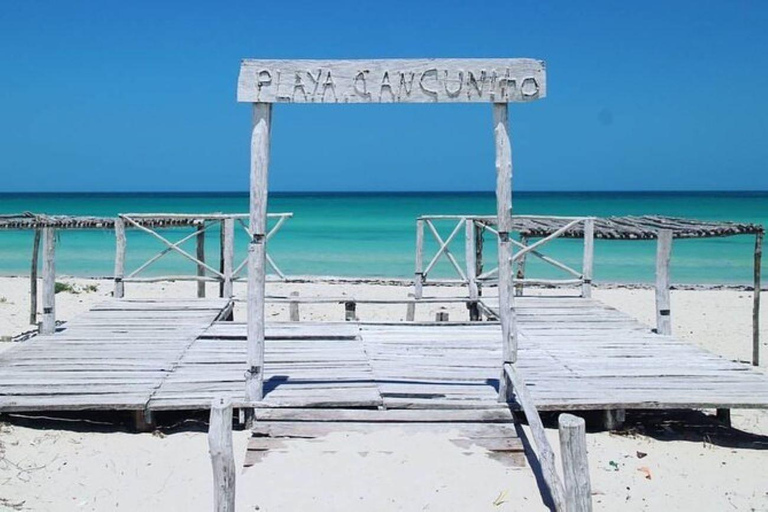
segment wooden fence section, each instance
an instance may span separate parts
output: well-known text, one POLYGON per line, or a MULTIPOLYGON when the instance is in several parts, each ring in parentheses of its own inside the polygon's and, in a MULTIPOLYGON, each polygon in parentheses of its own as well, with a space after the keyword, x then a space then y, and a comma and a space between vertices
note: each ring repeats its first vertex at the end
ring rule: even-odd
MULTIPOLYGON (((524 221, 545 220, 559 227, 534 242, 526 235, 521 233, 519 241, 509 236, 510 251, 509 262, 513 268, 513 283, 517 295, 521 295, 525 285, 536 285, 581 287, 581 295, 585 297, 591 296, 594 254, 594 217, 512 216, 512 229, 519 229, 524 221), (556 239, 567 236, 572 237, 572 232, 578 229, 583 232, 584 247, 582 269, 577 269, 541 252, 542 247, 556 239), (566 278, 554 279, 533 278, 525 276, 525 263, 529 255, 566 274, 566 278)), ((428 215, 417 218, 415 279, 414 284, 414 294, 417 299, 423 297, 423 286, 429 283, 428 277, 440 260, 447 260, 458 278, 454 277, 452 281, 467 286, 470 301, 477 301, 484 284, 498 284, 499 266, 484 270, 483 249, 486 243, 484 235, 488 231, 498 242, 499 232, 495 216, 459 215, 428 215), (438 249, 425 266, 425 233, 429 234, 438 243, 438 249), (451 250, 452 243, 463 239, 464 268, 451 250), (450 225, 451 229, 446 236, 438 230, 441 225, 450 225)))
MULTIPOLYGON (((198 282, 197 297, 205 297, 205 282, 220 282, 220 297, 232 297, 233 282, 244 279, 241 274, 247 263, 247 257, 238 266, 234 266, 236 229, 238 225, 250 240, 251 234, 244 220, 248 218, 248 214, 211 214, 132 213, 120 215, 115 222, 116 248, 115 261, 115 285, 114 296, 120 298, 124 296, 124 282, 154 282, 172 280, 190 280, 198 282), (156 239, 166 247, 126 275, 125 266, 126 248, 127 248, 125 228, 132 228, 143 232, 156 239), (169 253, 176 253, 195 265, 196 275, 168 275, 144 277, 138 275, 169 253), (158 232, 164 225, 156 226, 158 219, 177 219, 185 221, 185 225, 191 226, 194 231, 173 242, 158 232), (218 269, 206 262, 205 232, 215 227, 220 230, 220 252, 218 269), (180 246, 192 239, 196 240, 196 251, 194 256, 180 246)), ((266 238, 271 239, 293 214, 289 213, 275 213, 267 216, 275 221, 266 238)), ((278 266, 271 255, 266 254, 267 261, 279 280, 285 280, 286 276, 278 266)))

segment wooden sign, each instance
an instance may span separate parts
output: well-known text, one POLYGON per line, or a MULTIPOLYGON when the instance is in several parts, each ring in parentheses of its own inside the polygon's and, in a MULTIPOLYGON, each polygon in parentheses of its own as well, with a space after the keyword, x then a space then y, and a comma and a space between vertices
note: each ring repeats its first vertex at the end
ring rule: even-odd
POLYGON ((533 59, 394 59, 390 60, 243 60, 238 81, 238 101, 260 103, 461 103, 465 102, 488 103, 526 102, 546 97, 545 62, 533 59))

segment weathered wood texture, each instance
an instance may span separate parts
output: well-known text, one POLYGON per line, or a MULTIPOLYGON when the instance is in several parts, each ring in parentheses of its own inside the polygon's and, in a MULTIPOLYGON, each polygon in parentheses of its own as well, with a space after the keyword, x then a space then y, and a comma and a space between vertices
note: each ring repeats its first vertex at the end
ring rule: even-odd
MULTIPOLYGON (((211 321, 225 315, 228 303, 219 299, 194 299, 174 301, 110 301, 66 324, 66 329, 51 337, 40 336, 0 354, 0 411, 87 409, 205 410, 217 396, 231 397, 234 407, 250 406, 243 393, 247 355, 247 328, 244 323, 211 321)), ((354 407, 398 409, 496 409, 502 356, 498 322, 473 322, 462 325, 433 323, 388 325, 351 322, 319 323, 307 322, 268 323, 265 333, 265 397, 258 407, 354 407)), ((516 300, 521 342, 517 366, 524 374, 538 410, 586 410, 672 408, 768 408, 768 377, 746 365, 732 362, 674 338, 657 335, 627 315, 589 299, 528 297, 516 300)), ((496 308, 492 298, 484 297, 485 308, 496 308)))
POLYGON ((224 276, 222 284, 222 297, 229 298, 233 296, 234 250, 234 219, 229 219, 223 220, 222 227, 222 272, 224 276))
POLYGON ((233 407, 228 398, 217 398, 211 402, 208 437, 209 451, 211 458, 214 489, 214 512, 235 512, 236 474, 232 435, 233 407))
POLYGON ((471 102, 492 103, 527 102, 546 97, 546 69, 543 60, 522 59, 399 59, 375 60, 243 60, 239 73, 237 98, 239 102, 288 103, 459 103, 471 102))
POLYGON ((672 231, 668 230, 660 230, 658 235, 656 257, 656 274, 655 293, 656 319, 657 333, 664 335, 668 335, 672 334, 671 319, 670 278, 670 265, 672 245, 672 231))
MULTIPOLYGON (((203 263, 205 262, 205 226, 203 224, 197 226, 196 231, 196 259, 203 263)), ((204 298, 206 294, 206 285, 205 281, 199 280, 197 282, 197 298, 204 298)), ((202 264, 198 263, 196 267, 198 277, 203 277, 206 273, 206 269, 202 264)))
POLYGON ((116 242, 115 262, 114 273, 114 285, 113 298, 124 298, 124 289, 126 245, 125 220, 118 217, 114 222, 114 226, 116 242))
POLYGON ((592 512, 591 486, 590 481, 588 458, 586 443, 586 427, 584 419, 568 414, 561 414, 558 419, 559 433, 561 451, 566 507, 567 512, 592 512))
POLYGON ((546 436, 546 432, 543 425, 535 404, 530 394, 526 383, 514 364, 505 363, 503 378, 510 379, 508 385, 513 393, 516 401, 522 407, 529 425, 541 466, 543 475, 548 487, 557 512, 566 512, 565 496, 562 482, 557 472, 554 453, 546 436))
POLYGON ((55 267, 55 257, 56 233, 54 228, 42 228, 43 250, 43 263, 42 320, 40 328, 40 334, 49 335, 54 333, 56 328, 55 293, 55 280, 56 276, 55 267))
POLYGON ((31 262, 30 283, 30 324, 33 325, 37 323, 38 291, 38 278, 39 256, 39 251, 41 239, 41 230, 36 228, 33 242, 33 246, 31 262))
POLYGON ((753 334, 753 351, 752 364, 759 367, 760 361, 760 318, 761 272, 762 264, 763 242, 764 234, 761 232, 756 235, 754 257, 754 280, 753 303, 753 320, 752 324, 753 334))
POLYGON ((594 260, 594 219, 591 218, 584 221, 584 239, 582 267, 582 296, 588 298, 592 296, 592 287, 594 260))
MULTIPOLYGON (((512 226, 512 154, 511 143, 508 128, 508 108, 506 104, 494 103, 493 108, 493 121, 496 155, 496 192, 498 243, 498 285, 499 307, 502 336, 502 363, 515 363, 517 356, 517 337, 512 290, 512 276, 510 259, 512 255, 510 238, 512 226)), ((503 395, 506 389, 500 388, 500 400, 504 399, 503 395)))
POLYGON ((267 220, 268 174, 270 157, 271 103, 254 103, 253 108, 251 146, 251 153, 249 227, 251 238, 248 249, 248 282, 247 301, 248 337, 248 354, 246 374, 246 397, 253 402, 261 400, 263 396, 263 380, 265 317, 266 251, 267 237, 267 220))

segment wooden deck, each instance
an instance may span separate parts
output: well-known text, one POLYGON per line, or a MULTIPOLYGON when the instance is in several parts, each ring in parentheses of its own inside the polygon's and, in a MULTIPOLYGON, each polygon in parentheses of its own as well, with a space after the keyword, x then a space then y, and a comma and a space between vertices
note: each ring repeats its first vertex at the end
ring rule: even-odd
MULTIPOLYGON (((260 403, 256 418, 268 422, 304 415, 304 421, 401 422, 460 418, 476 424, 509 412, 496 401, 501 367, 500 331, 497 322, 437 324, 393 324, 293 322, 268 324, 265 371, 265 399, 260 403), (305 408, 321 409, 309 415, 305 408)), ((216 395, 231 395, 236 408, 244 406, 245 324, 220 321, 231 305, 225 301, 201 299, 168 301, 112 300, 71 321, 57 335, 37 337, 0 355, 0 411, 105 410, 129 409, 138 411, 205 410, 216 395)), ((747 365, 731 362, 673 337, 656 335, 632 318, 591 299, 524 297, 515 299, 520 336, 519 366, 539 410, 589 410, 647 408, 768 408, 768 376, 747 365)))

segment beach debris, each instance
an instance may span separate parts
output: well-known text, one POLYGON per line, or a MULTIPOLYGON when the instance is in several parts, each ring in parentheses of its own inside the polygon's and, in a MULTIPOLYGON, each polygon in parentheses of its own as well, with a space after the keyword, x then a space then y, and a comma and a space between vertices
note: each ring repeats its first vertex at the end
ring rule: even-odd
POLYGON ((610 468, 614 471, 619 471, 619 465, 616 461, 611 460, 609 463, 610 468))
POLYGON ((26 500, 17 501, 13 501, 9 499, 0 497, 0 506, 10 509, 17 510, 22 510, 26 501, 26 500))
POLYGON ((508 495, 508 491, 506 490, 502 490, 493 502, 494 506, 498 507, 505 503, 507 500, 508 495))
POLYGON ((638 451, 636 453, 637 458, 640 459, 645 458, 648 454, 644 452, 638 451))
POLYGON ((646 466, 642 466, 638 468, 638 471, 644 474, 645 479, 650 480, 652 479, 652 475, 650 469, 646 466))

